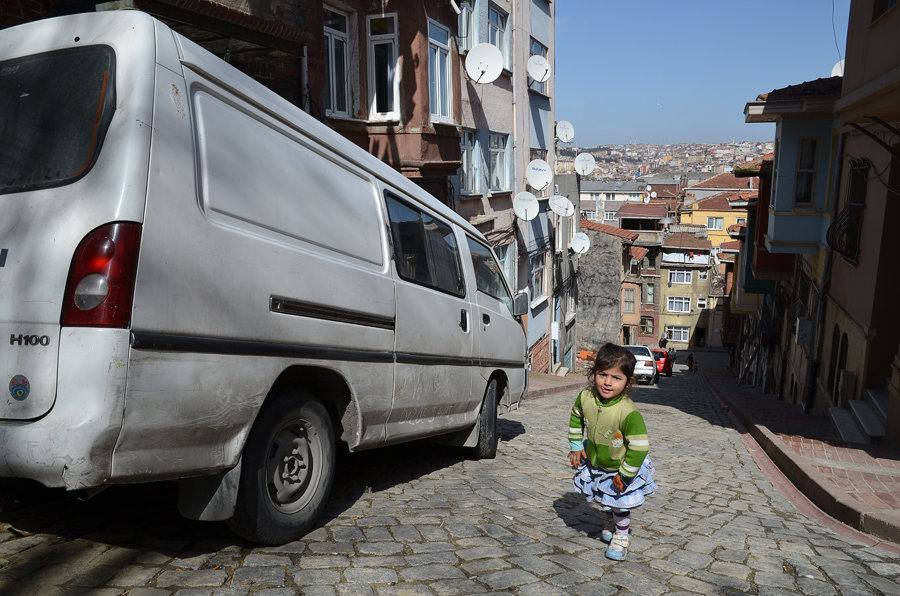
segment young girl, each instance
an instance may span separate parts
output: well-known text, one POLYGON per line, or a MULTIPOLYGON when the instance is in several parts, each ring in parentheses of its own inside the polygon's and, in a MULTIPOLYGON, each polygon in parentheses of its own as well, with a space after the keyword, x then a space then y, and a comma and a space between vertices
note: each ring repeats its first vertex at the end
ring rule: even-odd
POLYGON ((597 501, 604 510, 611 511, 615 525, 615 534, 604 528, 601 539, 609 543, 605 556, 614 560, 625 560, 630 544, 630 511, 644 503, 644 496, 655 493, 656 485, 653 479, 653 466, 648 456, 649 444, 645 423, 634 403, 625 393, 634 383, 635 357, 629 350, 608 342, 599 349, 588 376, 592 385, 580 392, 571 411, 568 437, 570 442, 569 462, 578 470, 573 480, 575 488, 586 495, 588 501, 597 501))

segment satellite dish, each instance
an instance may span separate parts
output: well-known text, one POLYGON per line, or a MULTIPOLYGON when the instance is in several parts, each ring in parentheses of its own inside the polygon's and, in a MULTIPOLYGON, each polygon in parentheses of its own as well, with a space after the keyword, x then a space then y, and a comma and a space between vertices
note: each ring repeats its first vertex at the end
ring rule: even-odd
POLYGON ((590 239, 584 232, 579 232, 574 234, 569 243, 569 248, 577 254, 585 254, 590 247, 590 239))
POLYGON ((558 215, 565 217, 569 217, 575 214, 575 207, 568 198, 562 195, 554 195, 549 198, 548 203, 551 210, 558 215))
POLYGON ((540 191, 545 189, 550 183, 552 179, 552 173, 549 164, 545 161, 541 159, 534 159, 527 165, 525 174, 527 182, 534 188, 540 191))
POLYGON ((650 201, 650 196, 649 194, 645 194, 642 201, 644 203, 649 203, 650 201))
POLYGON ((656 191, 652 191, 650 194, 650 198, 654 199, 658 196, 656 191))
POLYGON ((837 76, 843 76, 844 72, 844 66, 845 60, 841 60, 836 63, 832 69, 831 74, 832 77, 837 76))
POLYGON ((513 200, 513 209, 516 216, 525 221, 529 221, 535 218, 539 211, 539 204, 537 198, 530 192, 524 191, 516 194, 513 200))
POLYGON ((567 143, 572 141, 574 137, 574 127, 569 121, 559 121, 556 126, 556 137, 562 142, 567 143))
POLYGON ((652 190, 652 187, 649 185, 647 185, 645 189, 648 193, 652 190))
POLYGON ((538 55, 532 55, 527 62, 527 70, 528 74, 531 78, 539 83, 543 83, 549 79, 551 72, 550 62, 545 57, 538 55))
POLYGON ((492 83, 500 74, 503 67, 503 55, 498 47, 489 43, 481 43, 476 45, 468 51, 465 61, 465 70, 469 77, 476 83, 492 83))
POLYGON ((574 167, 576 172, 582 175, 588 175, 593 173, 596 166, 596 160, 590 153, 579 153, 574 160, 574 167))

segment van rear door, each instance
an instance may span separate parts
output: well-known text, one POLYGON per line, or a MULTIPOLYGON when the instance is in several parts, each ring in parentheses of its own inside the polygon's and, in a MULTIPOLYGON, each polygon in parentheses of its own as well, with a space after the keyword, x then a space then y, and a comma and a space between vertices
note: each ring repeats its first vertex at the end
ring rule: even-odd
POLYGON ((44 52, 0 61, 0 241, 0 378, 9 388, 0 405, 0 419, 30 419, 42 415, 52 406, 55 396, 61 304, 75 240, 67 231, 76 223, 61 201, 53 200, 54 189, 81 180, 97 158, 99 145, 113 112, 115 94, 111 87, 116 56, 108 46, 97 45, 44 52))
POLYGON ((0 31, 0 420, 26 420, 40 417, 52 408, 56 397, 62 309, 69 270, 77 247, 90 232, 114 221, 139 222, 143 215, 152 104, 152 75, 156 43, 153 20, 135 10, 133 15, 78 15, 29 23, 0 31))

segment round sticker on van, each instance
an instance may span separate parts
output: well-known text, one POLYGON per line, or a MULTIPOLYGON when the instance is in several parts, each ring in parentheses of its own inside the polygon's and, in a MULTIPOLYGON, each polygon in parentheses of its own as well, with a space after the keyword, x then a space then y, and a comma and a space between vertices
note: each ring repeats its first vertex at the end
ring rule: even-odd
POLYGON ((13 398, 19 401, 25 400, 28 396, 30 392, 30 384, 27 378, 23 375, 16 375, 11 380, 9 384, 9 391, 13 398))

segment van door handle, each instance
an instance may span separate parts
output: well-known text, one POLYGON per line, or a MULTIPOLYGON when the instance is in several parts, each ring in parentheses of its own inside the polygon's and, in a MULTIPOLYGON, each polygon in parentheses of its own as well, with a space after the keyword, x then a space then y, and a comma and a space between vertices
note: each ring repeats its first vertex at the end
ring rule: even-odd
POLYGON ((483 313, 483 324, 485 325, 489 325, 491 320, 489 315, 487 313, 483 313))
POLYGON ((461 316, 459 324, 463 332, 467 332, 468 328, 468 313, 465 309, 461 309, 460 317, 461 316))

